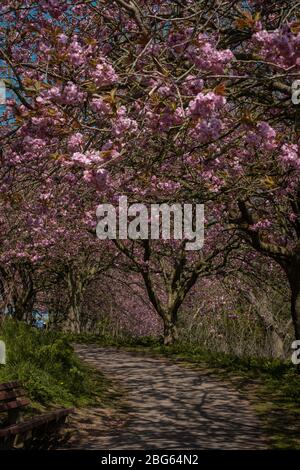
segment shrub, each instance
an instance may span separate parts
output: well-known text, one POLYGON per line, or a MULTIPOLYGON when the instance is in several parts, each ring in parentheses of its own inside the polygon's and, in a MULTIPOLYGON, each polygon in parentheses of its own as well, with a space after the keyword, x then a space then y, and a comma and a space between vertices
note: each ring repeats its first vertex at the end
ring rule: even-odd
POLYGON ((10 320, 5 320, 0 327, 0 339, 5 340, 7 351, 7 364, 0 367, 0 382, 19 379, 27 390, 31 400, 42 405, 61 404, 66 406, 70 405, 87 404, 94 402, 93 396, 96 388, 101 389, 103 385, 103 379, 101 375, 95 373, 91 374, 88 368, 78 359, 66 337, 57 333, 38 330, 23 323, 10 320))

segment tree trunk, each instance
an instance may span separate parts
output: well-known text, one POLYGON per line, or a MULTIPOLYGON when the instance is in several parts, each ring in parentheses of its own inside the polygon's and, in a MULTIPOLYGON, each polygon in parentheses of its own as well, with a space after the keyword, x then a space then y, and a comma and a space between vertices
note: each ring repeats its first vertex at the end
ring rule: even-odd
POLYGON ((81 333, 81 314, 82 304, 84 296, 84 286, 82 280, 80 276, 75 269, 69 268, 67 275, 67 307, 65 313, 64 330, 68 332, 75 333, 81 333))
POLYGON ((254 292, 250 291, 245 293, 249 301, 254 307, 258 317, 262 323, 263 327, 264 327, 266 332, 269 332, 271 341, 272 358, 284 358, 285 355, 284 350, 284 342, 281 333, 278 328, 276 324, 272 310, 270 306, 270 302, 267 294, 261 294, 258 298, 254 292))
POLYGON ((300 289, 299 282, 295 282, 291 287, 292 292, 291 299, 291 313, 293 321, 294 328, 295 334, 295 338, 296 340, 300 340, 300 289))
POLYGON ((178 339, 178 332, 176 324, 176 316, 168 314, 166 315, 165 315, 163 319, 164 325, 164 345, 173 345, 178 339))
POLYGON ((291 313, 295 334, 295 339, 300 341, 300 255, 296 255, 294 259, 292 259, 287 269, 287 272, 291 290, 291 313))
POLYGON ((1 288, 0 301, 0 306, 1 312, 4 318, 4 314, 8 312, 10 306, 12 306, 13 302, 12 296, 16 282, 15 282, 13 273, 11 269, 6 267, 0 266, 0 284, 1 288))
POLYGON ((14 311, 13 315, 15 319, 20 321, 24 321, 28 323, 32 323, 33 318, 32 317, 32 313, 34 305, 34 299, 35 298, 30 295, 27 296, 25 292, 25 296, 22 296, 15 299, 14 306, 14 311))
POLYGON ((58 331, 59 330, 60 318, 59 311, 56 309, 50 306, 48 313, 49 317, 47 325, 47 329, 54 331, 58 331))
POLYGON ((65 323, 64 330, 71 333, 80 333, 81 331, 81 304, 79 305, 75 302, 74 304, 70 304, 67 310, 66 315, 66 319, 65 323))
POLYGON ((12 297, 14 312, 13 314, 14 318, 20 321, 25 321, 32 324, 32 313, 34 305, 35 299, 35 293, 33 279, 33 273, 31 265, 24 264, 26 265, 21 265, 16 268, 16 274, 19 278, 14 280, 14 286, 12 294, 12 297))
POLYGON ((271 332, 272 350, 272 357, 275 358, 284 358, 285 354, 284 348, 284 344, 282 339, 279 335, 275 329, 274 328, 271 332))

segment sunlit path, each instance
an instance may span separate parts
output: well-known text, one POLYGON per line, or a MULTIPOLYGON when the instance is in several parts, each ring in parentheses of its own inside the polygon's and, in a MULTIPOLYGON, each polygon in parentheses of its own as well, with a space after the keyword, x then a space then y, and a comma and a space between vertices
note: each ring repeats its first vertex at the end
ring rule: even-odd
POLYGON ((101 411, 91 410, 86 418, 82 413, 75 418, 77 433, 71 441, 70 446, 88 449, 233 449, 258 449, 267 447, 261 428, 261 424, 247 400, 240 396, 238 392, 217 380, 162 358, 152 358, 124 351, 80 345, 76 347, 79 356, 92 366, 100 369, 106 373, 125 390, 128 412, 126 419, 122 422, 109 422, 101 411))

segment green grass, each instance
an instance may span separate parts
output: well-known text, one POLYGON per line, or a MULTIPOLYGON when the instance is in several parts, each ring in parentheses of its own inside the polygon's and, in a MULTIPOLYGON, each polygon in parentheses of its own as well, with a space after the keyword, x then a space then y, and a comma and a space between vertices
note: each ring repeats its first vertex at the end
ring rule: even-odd
POLYGON ((121 347, 144 354, 163 355, 175 360, 179 360, 193 367, 197 367, 206 373, 216 375, 221 379, 232 384, 245 396, 249 399, 260 416, 271 448, 282 449, 300 449, 300 374, 296 367, 289 361, 262 359, 251 357, 241 357, 210 351, 206 351, 196 345, 182 344, 166 347, 159 340, 148 337, 135 339, 125 339, 121 341, 111 340, 107 337, 103 338, 91 335, 80 335, 72 339, 79 342, 99 344, 101 346, 114 346, 121 347))
POLYGON ((0 365, 0 383, 12 380, 20 380, 27 392, 35 407, 49 407, 53 405, 72 406, 88 406, 103 402, 107 399, 106 392, 109 384, 102 374, 88 368, 78 359, 68 339, 64 336, 53 332, 41 331, 19 322, 7 319, 0 327, 0 339, 5 341, 7 352, 7 365, 0 365))

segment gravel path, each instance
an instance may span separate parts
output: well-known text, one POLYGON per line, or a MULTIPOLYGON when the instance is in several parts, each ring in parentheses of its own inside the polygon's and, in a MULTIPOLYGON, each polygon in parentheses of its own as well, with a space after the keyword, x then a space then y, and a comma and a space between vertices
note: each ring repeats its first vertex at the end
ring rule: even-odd
POLYGON ((145 449, 261 449, 267 447, 261 428, 261 424, 247 400, 231 387, 219 380, 196 370, 162 358, 154 358, 120 350, 81 345, 76 347, 77 354, 90 365, 101 370, 112 379, 116 387, 120 387, 125 394, 126 406, 126 414, 120 419, 116 419, 107 412, 98 408, 79 410, 73 418, 73 427, 77 429, 77 433, 70 442, 69 446, 73 448, 90 449, 145 449))

